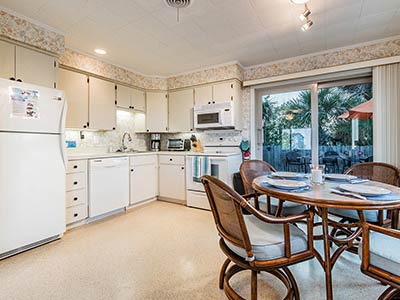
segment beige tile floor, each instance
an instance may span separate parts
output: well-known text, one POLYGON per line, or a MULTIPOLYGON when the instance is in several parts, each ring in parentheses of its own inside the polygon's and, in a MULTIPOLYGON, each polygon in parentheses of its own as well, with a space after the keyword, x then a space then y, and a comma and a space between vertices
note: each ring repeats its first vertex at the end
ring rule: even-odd
MULTIPOLYGON (((0 261, 0 300, 57 299, 108 299, 132 299, 149 300, 156 299, 167 300, 226 299, 224 293, 217 288, 218 271, 224 259, 218 247, 218 240, 210 212, 162 202, 154 202, 113 217, 69 231, 63 239, 10 258, 0 261)), ((335 299, 367 300, 374 299, 384 290, 383 286, 361 274, 359 270, 359 261, 356 256, 346 253, 338 262, 334 270, 334 285, 335 299)), ((318 263, 314 260, 291 267, 299 285, 303 300, 317 300, 324 299, 324 275, 318 263)), ((281 283, 269 275, 262 275, 259 281, 260 299, 281 299, 283 295, 281 283)), ((233 279, 233 284, 247 299, 249 294, 248 284, 250 274, 244 273, 233 279)))

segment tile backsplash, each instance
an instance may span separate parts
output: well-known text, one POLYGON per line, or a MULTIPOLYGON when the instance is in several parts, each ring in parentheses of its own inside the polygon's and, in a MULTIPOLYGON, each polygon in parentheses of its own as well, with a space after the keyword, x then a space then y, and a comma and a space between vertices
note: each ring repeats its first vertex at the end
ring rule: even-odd
MULTIPOLYGON (((113 131, 86 131, 66 130, 66 139, 67 141, 76 143, 76 148, 70 148, 68 152, 84 152, 88 153, 99 152, 115 152, 121 145, 121 140, 124 132, 130 133, 132 137, 132 141, 130 142, 126 139, 126 147, 138 150, 148 150, 150 142, 150 134, 146 133, 136 133, 135 124, 135 113, 117 110, 117 128, 113 131), (81 133, 85 137, 81 140, 81 133)), ((242 139, 242 132, 235 130, 223 130, 219 131, 206 131, 193 133, 204 145, 239 145, 242 139)), ((174 134, 170 133, 161 134, 161 150, 167 150, 167 140, 170 138, 179 138, 186 139, 191 137, 192 133, 179 133, 174 134)))
POLYGON ((130 142, 126 139, 126 145, 128 148, 132 148, 136 150, 147 150, 149 143, 149 134, 143 133, 136 133, 135 126, 134 115, 135 113, 117 110, 117 126, 115 131, 84 131, 66 130, 66 141, 76 141, 76 149, 69 149, 69 151, 80 152, 115 152, 121 145, 121 140, 124 132, 130 133, 132 137, 132 141, 130 142), (81 133, 82 133, 85 138, 81 139, 81 133))

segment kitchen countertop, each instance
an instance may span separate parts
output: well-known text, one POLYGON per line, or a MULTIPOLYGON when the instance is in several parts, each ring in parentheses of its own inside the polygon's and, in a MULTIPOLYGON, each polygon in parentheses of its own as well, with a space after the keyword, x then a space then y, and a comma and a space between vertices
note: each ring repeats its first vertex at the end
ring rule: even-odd
POLYGON ((113 153, 101 152, 97 153, 83 152, 73 152, 67 154, 69 160, 73 160, 96 159, 101 158, 124 157, 150 155, 170 155, 179 156, 213 156, 224 157, 228 156, 237 155, 241 153, 228 152, 224 153, 225 152, 214 153, 216 152, 201 152, 203 153, 188 151, 160 151, 156 152, 150 151, 141 151, 137 152, 131 152, 121 153, 123 152, 113 153))

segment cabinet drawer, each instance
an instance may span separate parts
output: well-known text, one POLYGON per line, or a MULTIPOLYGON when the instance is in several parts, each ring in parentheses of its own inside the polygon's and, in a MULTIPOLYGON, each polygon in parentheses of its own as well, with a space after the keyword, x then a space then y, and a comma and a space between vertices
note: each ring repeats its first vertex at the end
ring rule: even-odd
POLYGON ((81 189, 86 188, 86 184, 87 178, 86 173, 82 172, 81 173, 77 173, 67 174, 66 179, 66 190, 69 191, 81 189))
POLYGON ((68 161, 67 168, 67 174, 69 173, 73 173, 86 172, 87 170, 87 160, 76 160, 74 161, 68 161))
POLYGON ((183 156, 165 155, 162 155, 159 157, 160 161, 159 159, 160 164, 165 164, 180 165, 184 165, 185 163, 185 157, 183 156))
POLYGON ((142 156, 134 156, 130 157, 130 165, 133 166, 144 165, 153 164, 157 164, 157 156, 155 155, 146 155, 142 156))
POLYGON ((87 190, 85 189, 81 189, 79 190, 66 192, 66 207, 70 207, 79 205, 84 204, 86 205, 87 203, 87 190))
POLYGON ((74 222, 80 221, 88 217, 88 212, 87 205, 85 204, 81 204, 83 205, 80 205, 72 207, 66 209, 66 223, 69 224, 73 223, 74 222))

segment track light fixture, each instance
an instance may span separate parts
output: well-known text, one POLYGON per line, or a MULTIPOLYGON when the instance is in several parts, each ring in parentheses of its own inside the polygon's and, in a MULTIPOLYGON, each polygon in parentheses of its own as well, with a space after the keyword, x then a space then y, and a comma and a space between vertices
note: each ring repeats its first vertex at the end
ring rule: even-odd
POLYGON ((305 21, 309 19, 307 18, 311 15, 311 11, 308 8, 306 4, 305 3, 305 8, 303 13, 299 15, 299 19, 304 22, 305 21))
POLYGON ((306 31, 310 29, 313 24, 313 21, 309 18, 311 14, 311 10, 308 7, 306 3, 309 1, 307 0, 290 0, 292 3, 297 4, 304 4, 304 9, 303 13, 299 15, 299 19, 303 22, 306 22, 301 26, 301 30, 303 31, 306 31))
POLYGON ((305 24, 303 24, 301 28, 303 30, 301 31, 306 31, 310 29, 310 28, 313 24, 313 21, 312 20, 308 20, 305 24))

